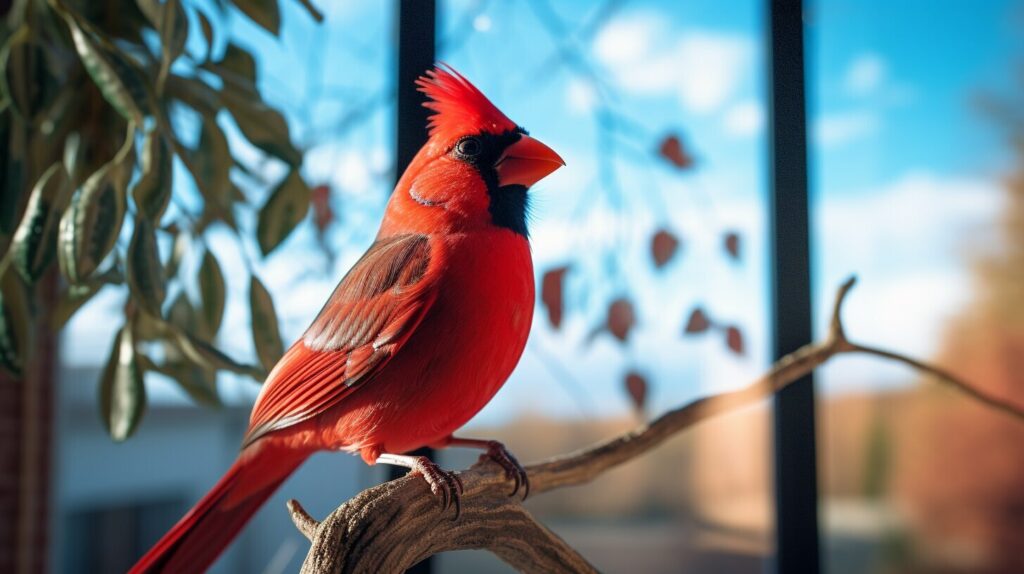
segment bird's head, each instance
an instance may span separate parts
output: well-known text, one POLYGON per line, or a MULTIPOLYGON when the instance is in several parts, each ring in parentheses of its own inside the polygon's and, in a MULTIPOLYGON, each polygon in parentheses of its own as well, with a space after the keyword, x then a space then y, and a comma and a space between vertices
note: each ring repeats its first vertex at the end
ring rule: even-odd
POLYGON ((527 191, 531 186, 565 164, 560 156, 514 123, 464 77, 449 66, 439 65, 417 81, 418 88, 429 98, 424 105, 434 112, 429 121, 429 140, 413 160, 399 182, 389 204, 382 235, 403 231, 433 232, 445 229, 462 230, 478 227, 499 226, 526 237, 527 191))

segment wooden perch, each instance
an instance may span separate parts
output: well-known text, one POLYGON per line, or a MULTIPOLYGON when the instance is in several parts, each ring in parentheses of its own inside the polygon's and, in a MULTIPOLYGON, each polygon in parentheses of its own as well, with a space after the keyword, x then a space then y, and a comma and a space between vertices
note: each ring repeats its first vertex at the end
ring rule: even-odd
MULTIPOLYGON (((356 572, 401 572, 431 555, 450 550, 487 549, 521 572, 596 572, 595 568, 565 542, 532 517, 517 498, 508 497, 510 486, 501 467, 483 456, 479 462, 459 474, 465 486, 461 518, 453 522, 451 511, 444 513, 423 479, 410 475, 366 490, 343 504, 320 523, 310 517, 295 499, 287 503, 294 524, 313 543, 302 568, 302 574, 326 574, 356 572)), ((922 371, 988 405, 1024 421, 1024 411, 961 380, 943 370, 893 352, 852 343, 846 337, 840 317, 842 303, 856 280, 850 277, 837 291, 830 327, 825 340, 805 346, 777 361, 767 373, 745 388, 699 399, 666 413, 644 426, 589 448, 527 466, 532 494, 589 482, 611 468, 644 454, 679 432, 709 418, 760 402, 839 354, 862 353, 897 361, 922 371)))

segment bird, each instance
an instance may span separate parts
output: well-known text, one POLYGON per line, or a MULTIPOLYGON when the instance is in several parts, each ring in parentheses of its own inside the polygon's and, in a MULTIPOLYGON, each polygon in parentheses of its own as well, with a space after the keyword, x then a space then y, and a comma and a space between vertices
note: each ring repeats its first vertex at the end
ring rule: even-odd
POLYGON ((477 448, 501 466, 512 485, 511 495, 530 493, 527 472, 502 443, 492 440, 458 437, 453 434, 487 404, 508 379, 524 351, 533 319, 535 283, 527 225, 530 187, 566 164, 559 155, 511 120, 465 77, 446 64, 436 64, 415 82, 429 110, 428 137, 395 186, 373 244, 346 273, 303 335, 289 348, 268 375, 255 402, 238 457, 217 484, 135 564, 129 573, 194 572, 207 570, 271 494, 315 451, 342 451, 359 455, 365 463, 397 465, 423 477, 444 511, 453 508, 457 520, 463 486, 458 476, 424 457, 406 454, 423 446, 477 448))

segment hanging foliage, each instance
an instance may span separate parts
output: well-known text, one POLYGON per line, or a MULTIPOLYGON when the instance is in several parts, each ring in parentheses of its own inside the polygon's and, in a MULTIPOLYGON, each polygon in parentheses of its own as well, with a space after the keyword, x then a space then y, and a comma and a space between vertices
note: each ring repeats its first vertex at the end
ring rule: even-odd
MULTIPOLYGON (((134 433, 145 409, 145 373, 156 372, 173 379, 198 402, 216 405, 216 372, 226 370, 260 378, 281 349, 273 300, 254 276, 251 309, 260 366, 239 362, 218 349, 215 338, 223 319, 227 286, 218 260, 207 248, 206 230, 217 223, 227 227, 242 244, 269 255, 306 218, 310 192, 300 173, 303 153, 293 142, 283 114, 265 101, 258 88, 256 60, 248 51, 232 43, 218 55, 213 39, 228 35, 227 20, 245 16, 273 35, 280 34, 281 10, 278 0, 219 0, 211 4, 183 0, 7 2, 0 30, 0 366, 18 376, 27 362, 37 328, 58 328, 110 284, 127 289, 123 328, 117 334, 98 388, 103 421, 113 438, 121 441, 134 433), (229 112, 245 138, 272 161, 288 166, 287 175, 263 195, 250 197, 231 182, 235 169, 254 169, 234 154, 219 122, 229 112), (203 199, 202 213, 192 213, 175 196, 194 185, 203 199), (57 301, 44 300, 43 277, 58 270, 63 279, 57 301), (240 228, 234 212, 259 205, 257 227, 240 228), (43 304, 52 304, 52 324, 42 325, 32 315, 43 304), (192 181, 175 181, 174 162, 181 162, 192 181), (164 348, 157 361, 141 351, 155 343, 164 348), (185 264, 191 252, 204 254, 199 265, 185 264), (191 303, 185 293, 199 293, 199 303, 191 303), (199 121, 175 121, 183 113, 199 121)), ((297 2, 319 21, 322 17, 307 0, 297 2)))

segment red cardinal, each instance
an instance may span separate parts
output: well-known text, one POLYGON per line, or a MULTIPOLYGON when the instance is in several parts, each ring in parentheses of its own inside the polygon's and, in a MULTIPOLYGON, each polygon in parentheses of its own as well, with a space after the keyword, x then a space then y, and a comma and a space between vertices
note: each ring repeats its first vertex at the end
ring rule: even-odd
POLYGON ((515 368, 526 343, 534 309, 534 277, 526 226, 527 188, 565 164, 558 155, 507 118, 477 88, 450 67, 441 66, 416 81, 432 111, 429 140, 413 160, 393 191, 375 242, 344 277, 309 328, 272 370, 255 404, 239 457, 219 482, 133 568, 131 572, 198 572, 209 566, 277 487, 310 455, 321 450, 357 451, 367 464, 384 463, 406 467, 423 476, 445 508, 454 502, 456 517, 461 486, 456 476, 424 458, 401 454, 426 445, 482 448, 504 468, 517 493, 521 483, 528 495, 525 472, 512 455, 497 441, 456 438, 452 434, 489 402, 515 368))

